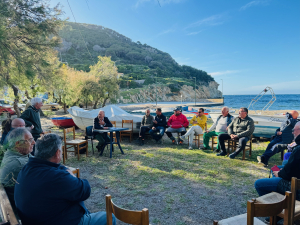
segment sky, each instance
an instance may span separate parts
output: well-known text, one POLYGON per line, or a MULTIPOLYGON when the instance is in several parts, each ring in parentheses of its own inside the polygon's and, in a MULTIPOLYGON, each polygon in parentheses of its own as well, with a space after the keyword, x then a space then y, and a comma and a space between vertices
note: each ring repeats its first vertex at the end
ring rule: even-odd
POLYGON ((300 0, 294 0, 204 0, 69 0, 70 8, 67 0, 50 0, 50 6, 60 3, 64 13, 63 18, 73 22, 94 24, 104 26, 130 38, 134 42, 139 41, 168 53, 181 65, 187 65, 204 71, 213 76, 216 82, 220 84, 219 89, 225 95, 259 94, 266 86, 273 88, 275 94, 300 94, 300 0), (70 6, 75 17, 71 13, 70 6))

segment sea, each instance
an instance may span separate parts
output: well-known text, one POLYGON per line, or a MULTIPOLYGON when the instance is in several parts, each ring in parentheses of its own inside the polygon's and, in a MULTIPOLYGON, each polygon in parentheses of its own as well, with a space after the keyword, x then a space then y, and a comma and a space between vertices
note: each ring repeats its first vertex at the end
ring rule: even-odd
MULTIPOLYGON (((284 94, 280 95, 276 95, 276 99, 273 104, 269 107, 269 110, 300 110, 300 94, 284 94)), ((248 107, 251 102, 257 95, 224 95, 224 105, 234 109, 238 109, 241 107, 248 107)), ((249 110, 261 110, 267 105, 270 100, 272 100, 272 95, 264 95, 252 106, 254 107, 250 107, 249 110)))

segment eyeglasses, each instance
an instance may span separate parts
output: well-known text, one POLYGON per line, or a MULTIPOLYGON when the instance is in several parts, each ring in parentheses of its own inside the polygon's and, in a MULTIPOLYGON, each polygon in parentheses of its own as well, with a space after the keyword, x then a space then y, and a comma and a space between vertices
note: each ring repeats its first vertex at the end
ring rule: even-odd
POLYGON ((295 128, 291 130, 293 131, 292 132, 296 131, 294 130, 299 130, 300 128, 295 128))
POLYGON ((239 111, 239 114, 243 112, 246 112, 244 111, 239 111))
POLYGON ((202 113, 202 111, 198 111, 198 113, 202 113))
POLYGON ((29 138, 31 139, 24 140, 20 140, 20 142, 25 142, 23 143, 28 142, 31 144, 34 140, 34 138, 29 138))

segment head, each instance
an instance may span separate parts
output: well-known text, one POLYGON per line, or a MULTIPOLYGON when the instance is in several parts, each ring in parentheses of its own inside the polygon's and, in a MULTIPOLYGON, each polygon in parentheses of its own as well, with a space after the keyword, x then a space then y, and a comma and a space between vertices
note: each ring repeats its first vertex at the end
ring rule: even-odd
POLYGON ((200 116, 204 115, 204 109, 203 108, 199 108, 198 111, 198 116, 200 116))
POLYGON ((36 109, 40 109, 43 105, 42 99, 37 97, 33 98, 31 100, 31 105, 35 107, 36 109))
POLYGON ((32 152, 33 151, 33 147, 35 143, 35 142, 31 134, 27 129, 23 127, 20 127, 15 129, 10 132, 7 140, 8 142, 8 149, 17 151, 18 152, 23 155, 26 155, 32 152))
POLYGON ((59 164, 62 158, 62 141, 61 137, 56 134, 49 133, 49 134, 44 135, 37 140, 35 150, 35 158, 37 158, 55 163, 59 164))
POLYGON ((156 111, 156 115, 160 116, 162 113, 162 112, 161 108, 157 108, 156 111))
POLYGON ((179 108, 175 108, 174 111, 174 115, 178 116, 179 114, 180 116, 181 112, 179 108))
POLYGON ((146 109, 145 112, 146 116, 149 116, 150 114, 150 109, 146 109))
POLYGON ((297 122, 293 129, 293 133, 295 140, 296 138, 296 137, 300 135, 300 122, 297 122))
POLYGON ((239 110, 239 117, 243 119, 247 117, 248 113, 248 109, 244 107, 241 107, 239 110))
POLYGON ((11 126, 12 128, 25 127, 25 121, 24 120, 20 118, 17 118, 13 120, 11 126))
POLYGON ((293 119, 297 119, 299 115, 299 113, 297 111, 293 110, 289 113, 292 115, 293 119))
POLYGON ((102 110, 100 110, 98 114, 98 118, 100 119, 104 119, 105 115, 105 112, 102 110))
POLYGON ((229 113, 229 108, 226 106, 223 107, 221 112, 224 117, 226 117, 229 113))

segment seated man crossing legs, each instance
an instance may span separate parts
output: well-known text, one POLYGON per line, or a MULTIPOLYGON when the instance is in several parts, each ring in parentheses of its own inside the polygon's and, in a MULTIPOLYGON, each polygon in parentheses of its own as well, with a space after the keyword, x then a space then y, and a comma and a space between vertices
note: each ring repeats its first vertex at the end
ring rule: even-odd
POLYGON ((226 156, 227 154, 225 147, 225 140, 229 140, 230 139, 239 141, 238 147, 237 147, 236 151, 228 156, 232 159, 234 159, 240 152, 244 150, 247 142, 251 137, 253 133, 255 128, 253 119, 248 116, 248 109, 243 107, 244 108, 240 108, 239 113, 239 117, 235 118, 234 119, 230 124, 228 127, 228 134, 224 133, 219 135, 218 138, 221 150, 222 151, 216 155, 219 156, 226 156))
POLYGON ((162 114, 161 109, 162 108, 157 108, 156 111, 156 116, 153 122, 153 126, 149 133, 152 137, 157 143, 161 143, 161 139, 164 134, 166 125, 166 117, 162 114), (159 132, 159 134, 156 133, 159 132))
POLYGON ((142 119, 139 135, 139 143, 140 145, 144 145, 144 141, 146 132, 150 131, 153 125, 153 121, 154 119, 152 115, 150 115, 150 109, 147 109, 145 112, 145 114, 142 119))
MULTIPOLYGON (((215 122, 210 128, 210 129, 204 132, 203 139, 203 150, 211 149, 209 147, 209 139, 213 136, 217 136, 220 134, 225 133, 227 132, 227 128, 232 121, 234 117, 233 116, 229 114, 229 109, 227 106, 223 107, 221 113, 223 114, 219 116, 215 122)), ((219 142, 217 138, 217 152, 221 151, 220 150, 219 142)))
POLYGON ((193 150, 192 145, 195 133, 196 134, 203 134, 204 128, 205 130, 205 125, 207 121, 207 117, 204 114, 204 110, 203 108, 199 108, 198 113, 199 114, 195 115, 194 116, 190 121, 190 123, 192 126, 186 133, 185 135, 181 136, 181 138, 186 139, 186 137, 189 137, 189 147, 187 147, 191 150, 192 148, 193 150))
MULTIPOLYGON (((186 127, 188 127, 189 123, 185 115, 182 114, 179 108, 175 108, 174 111, 174 115, 172 115, 169 119, 167 123, 168 127, 166 131, 167 136, 171 139, 173 144, 177 143, 176 142, 175 139, 172 134, 173 133, 179 133, 183 136, 186 132, 186 127)), ((178 140, 179 144, 182 144, 184 142, 182 141, 184 140, 180 139, 178 140)))

